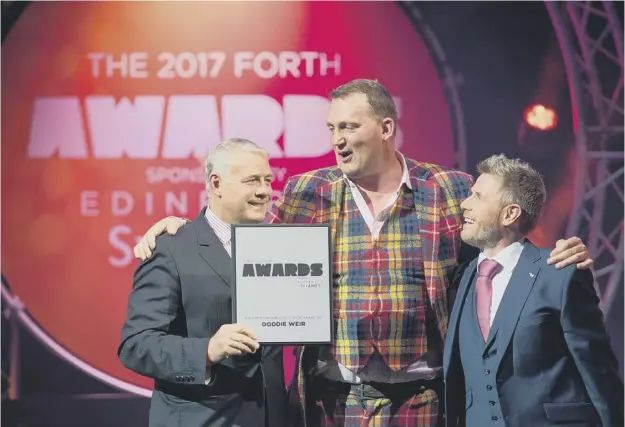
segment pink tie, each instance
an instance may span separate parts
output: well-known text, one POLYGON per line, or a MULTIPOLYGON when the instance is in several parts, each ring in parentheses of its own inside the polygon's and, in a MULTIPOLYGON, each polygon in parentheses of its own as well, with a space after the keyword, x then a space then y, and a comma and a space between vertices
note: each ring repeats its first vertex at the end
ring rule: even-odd
POLYGON ((490 325, 490 312, 492 292, 492 280, 496 274, 500 271, 501 266, 498 262, 489 259, 485 259, 478 265, 478 275, 476 287, 477 316, 484 340, 486 341, 489 333, 490 325))

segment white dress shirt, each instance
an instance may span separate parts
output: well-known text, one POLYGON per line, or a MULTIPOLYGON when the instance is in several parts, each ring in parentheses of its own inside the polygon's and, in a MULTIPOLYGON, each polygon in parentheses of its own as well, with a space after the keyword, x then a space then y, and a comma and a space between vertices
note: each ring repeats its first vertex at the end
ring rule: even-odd
POLYGON ((205 216, 209 224, 215 233, 222 244, 227 253, 231 256, 231 225, 223 221, 219 218, 212 212, 207 205, 205 213, 205 216))
POLYGON ((402 165, 403 172, 402 179, 395 192, 386 205, 385 208, 376 213, 374 218, 363 195, 355 183, 346 176, 344 178, 350 189, 354 201, 371 233, 373 239, 377 240, 381 230, 399 196, 403 184, 412 190, 412 188, 405 158, 401 153, 397 152, 396 154, 402 165))
POLYGON ((485 256, 483 252, 479 254, 477 267, 484 259, 491 259, 496 261, 503 267, 500 272, 495 275, 492 282, 492 291, 490 317, 490 325, 492 326, 493 321, 511 277, 523 250, 525 243, 525 238, 508 246, 500 252, 494 257, 490 258, 485 256))

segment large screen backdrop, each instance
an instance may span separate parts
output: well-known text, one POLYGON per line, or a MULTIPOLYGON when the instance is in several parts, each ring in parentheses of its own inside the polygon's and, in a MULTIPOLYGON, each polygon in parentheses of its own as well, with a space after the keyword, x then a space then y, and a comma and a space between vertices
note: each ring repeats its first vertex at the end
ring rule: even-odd
MULTIPOLYGON (((398 143, 402 151, 413 158, 449 166, 454 164, 453 130, 444 88, 425 45, 402 10, 395 3, 361 2, 187 2, 34 2, 27 7, 3 43, 2 72, 2 272, 44 334, 87 365, 92 375, 128 389, 149 392, 153 382, 122 367, 116 354, 136 263, 131 248, 152 223, 166 215, 195 217, 205 203, 203 168, 198 159, 219 141, 229 137, 247 137, 261 144, 270 152, 275 177, 275 198, 290 175, 335 164, 325 123, 330 89, 357 77, 376 78, 389 88, 399 107, 398 143)), ((287 377, 291 376, 290 357, 287 351, 287 377)))

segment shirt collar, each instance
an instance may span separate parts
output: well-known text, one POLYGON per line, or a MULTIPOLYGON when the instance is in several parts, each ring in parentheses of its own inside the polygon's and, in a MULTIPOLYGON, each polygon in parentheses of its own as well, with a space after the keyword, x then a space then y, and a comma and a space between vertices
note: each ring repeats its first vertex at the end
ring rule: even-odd
POLYGON ((218 217, 211 211, 210 207, 206 206, 205 216, 209 224, 221 242, 225 244, 227 242, 231 240, 231 225, 225 222, 218 217))
POLYGON ((488 257, 481 251, 478 258, 478 265, 486 259, 492 259, 498 262, 503 268, 505 270, 513 269, 516 265, 520 257, 522 252, 525 245, 526 239, 522 238, 508 246, 493 257, 488 257))
MULTIPOLYGON (((405 184, 408 189, 412 190, 412 186, 409 174, 406 160, 404 155, 398 151, 395 152, 396 158, 400 161, 402 168, 403 173, 402 174, 402 179, 398 187, 397 192, 400 190, 402 185, 405 184)), ((344 180, 349 184, 351 188, 355 188, 356 184, 352 181, 343 173, 344 180)))

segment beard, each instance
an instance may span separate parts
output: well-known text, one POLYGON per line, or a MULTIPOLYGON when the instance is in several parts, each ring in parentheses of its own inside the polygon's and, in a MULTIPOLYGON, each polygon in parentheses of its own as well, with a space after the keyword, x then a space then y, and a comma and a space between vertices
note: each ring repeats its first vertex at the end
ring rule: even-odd
POLYGON ((470 245, 482 250, 496 246, 499 241, 503 238, 503 230, 498 227, 496 222, 487 224, 475 223, 469 226, 476 230, 471 230, 465 229, 466 225, 463 225, 463 229, 461 233, 461 239, 470 245))

